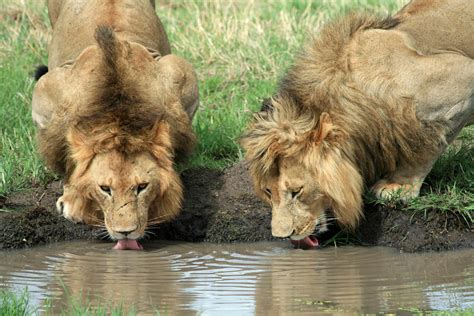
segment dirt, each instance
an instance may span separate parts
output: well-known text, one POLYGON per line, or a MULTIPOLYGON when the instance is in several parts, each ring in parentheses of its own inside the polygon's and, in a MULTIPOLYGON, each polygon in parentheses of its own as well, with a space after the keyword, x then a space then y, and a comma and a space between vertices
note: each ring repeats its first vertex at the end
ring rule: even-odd
MULTIPOLYGON (((182 172, 182 179, 185 186, 185 199, 182 214, 172 222, 161 225, 154 238, 198 242, 252 242, 273 240, 270 229, 271 209, 255 196, 245 163, 239 163, 223 171, 207 169, 193 169, 182 172)), ((407 252, 448 250, 474 247, 474 235, 470 224, 453 213, 442 213, 431 211, 416 214, 398 209, 397 205, 365 205, 365 219, 356 232, 351 233, 351 239, 365 245, 391 246, 407 252)), ((55 201, 61 194, 61 183, 56 181, 42 187, 38 187, 26 192, 16 193, 0 200, 0 209, 12 210, 12 212, 0 212, 0 249, 22 248, 52 242, 77 239, 97 239, 97 230, 84 225, 70 223, 55 212, 55 201)))

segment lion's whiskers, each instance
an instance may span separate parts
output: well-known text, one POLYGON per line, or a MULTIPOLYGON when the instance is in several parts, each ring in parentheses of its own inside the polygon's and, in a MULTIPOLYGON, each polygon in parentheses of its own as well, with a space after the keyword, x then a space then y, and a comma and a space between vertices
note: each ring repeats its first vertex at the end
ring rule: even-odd
POLYGON ((141 238, 146 239, 150 239, 154 237, 156 237, 156 233, 153 232, 147 229, 148 230, 145 230, 144 236, 141 238))
POLYGON ((148 219, 148 221, 152 221, 157 219, 161 219, 165 217, 167 217, 167 215, 162 215, 148 219))
POLYGON ((160 216, 152 218, 147 221, 147 225, 148 227, 153 225, 157 225, 162 223, 166 221, 166 216, 164 215, 162 216, 160 216))
POLYGON ((148 223, 147 227, 146 228, 147 230, 152 229, 156 229, 158 228, 160 223, 148 223))
POLYGON ((147 227, 150 227, 157 228, 158 226, 159 225, 165 222, 163 221, 159 221, 155 222, 150 222, 146 224, 148 224, 147 227))
POLYGON ((111 240, 111 238, 108 232, 105 228, 102 229, 98 231, 96 236, 100 238, 100 239, 104 239, 111 240))

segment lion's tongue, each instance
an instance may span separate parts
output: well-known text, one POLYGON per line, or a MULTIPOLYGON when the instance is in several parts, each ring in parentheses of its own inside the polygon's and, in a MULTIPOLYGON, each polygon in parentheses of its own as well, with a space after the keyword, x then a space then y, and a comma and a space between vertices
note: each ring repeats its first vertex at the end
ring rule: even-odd
POLYGON ((296 248, 309 249, 313 249, 319 246, 319 242, 317 238, 313 236, 307 236, 300 240, 291 240, 291 242, 296 248))
POLYGON ((115 250, 143 250, 143 246, 136 240, 130 239, 120 239, 122 240, 118 240, 116 244, 113 248, 115 250))

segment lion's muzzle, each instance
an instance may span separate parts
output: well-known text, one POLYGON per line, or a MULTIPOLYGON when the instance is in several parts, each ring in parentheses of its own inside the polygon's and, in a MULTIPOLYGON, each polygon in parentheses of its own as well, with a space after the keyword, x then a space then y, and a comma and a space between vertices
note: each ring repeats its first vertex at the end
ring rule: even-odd
POLYGON ((272 235, 276 237, 288 237, 292 234, 294 230, 293 225, 293 219, 291 215, 290 214, 286 214, 284 213, 286 212, 275 209, 273 211, 271 225, 272 231, 272 235))

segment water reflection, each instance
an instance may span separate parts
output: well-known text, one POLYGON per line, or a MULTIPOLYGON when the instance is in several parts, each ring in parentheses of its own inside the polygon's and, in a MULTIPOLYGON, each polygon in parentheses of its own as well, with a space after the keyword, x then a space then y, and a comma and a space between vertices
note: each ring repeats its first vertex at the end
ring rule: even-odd
POLYGON ((93 304, 122 304, 126 309, 133 305, 140 314, 152 314, 155 309, 168 313, 217 315, 248 314, 267 315, 328 312, 333 313, 394 311, 403 307, 426 309, 452 309, 474 307, 474 250, 423 254, 400 254, 392 249, 355 247, 333 248, 315 251, 292 250, 287 243, 272 243, 229 245, 160 243, 148 245, 148 252, 110 251, 111 244, 96 242, 68 242, 35 249, 6 252, 0 252, 0 287, 18 289, 28 286, 33 304, 40 305, 47 298, 52 298, 56 312, 65 307, 70 301, 69 297, 88 297, 93 304))

